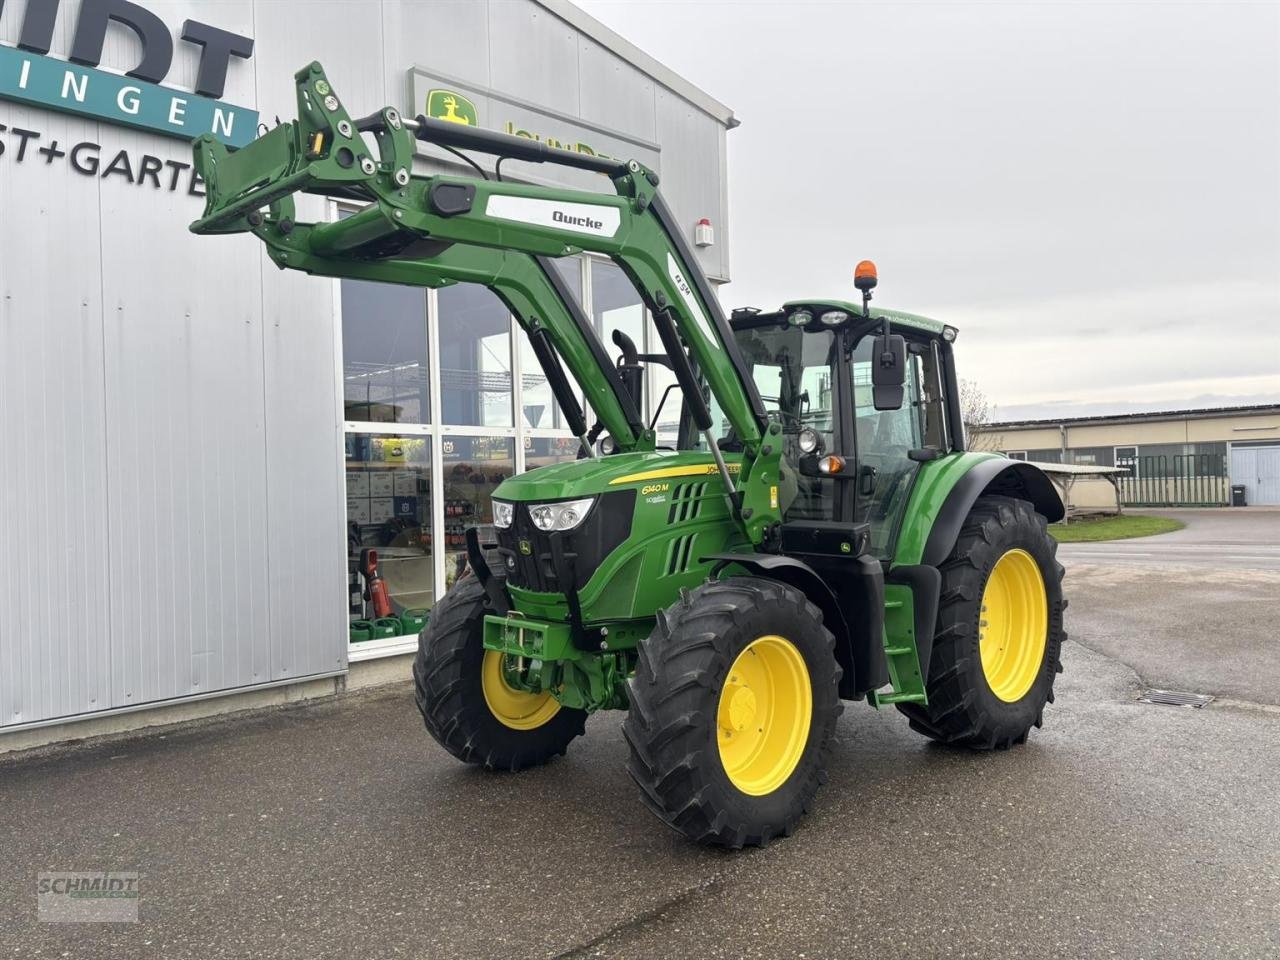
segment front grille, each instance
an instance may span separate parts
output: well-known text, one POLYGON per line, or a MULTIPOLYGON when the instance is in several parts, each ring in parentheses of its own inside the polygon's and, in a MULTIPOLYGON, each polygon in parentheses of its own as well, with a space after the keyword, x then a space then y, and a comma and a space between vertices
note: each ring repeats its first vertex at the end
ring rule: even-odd
POLYGON ((511 586, 546 593, 562 593, 570 589, 581 590, 607 556, 630 536, 636 492, 634 488, 602 494, 593 506, 589 515, 577 529, 562 533, 545 533, 533 524, 526 504, 516 503, 511 528, 497 530, 498 548, 503 558, 508 582, 511 586), (564 565, 572 575, 571 584, 561 584, 556 562, 556 542, 564 565))

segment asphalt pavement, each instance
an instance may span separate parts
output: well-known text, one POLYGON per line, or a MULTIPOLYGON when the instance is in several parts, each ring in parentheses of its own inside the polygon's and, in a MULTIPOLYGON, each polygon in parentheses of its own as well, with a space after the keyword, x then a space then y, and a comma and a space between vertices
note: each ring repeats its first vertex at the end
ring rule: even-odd
POLYGON ((1227 509, 1152 511, 1131 511, 1137 513, 1174 517, 1188 523, 1184 529, 1155 537, 1092 543, 1067 543, 1060 547, 1063 559, 1084 562, 1104 561, 1109 565, 1168 566, 1187 566, 1210 572, 1226 567, 1280 572, 1280 510, 1272 509, 1227 509))
POLYGON ((1067 567, 1072 633, 1082 642, 1134 668, 1149 684, 1280 706, 1280 510, 1250 509, 1160 511, 1188 524, 1177 532, 1133 540, 1060 545, 1059 556, 1067 567))
MULTIPOLYGON (((1165 567, 1154 568, 1155 594, 1107 578, 1123 565, 1069 561, 1069 641, 1056 701, 1025 747, 986 756, 936 747, 914 735, 899 715, 851 703, 840 720, 826 784, 796 835, 766 848, 731 854, 692 847, 649 816, 625 773, 619 714, 596 715, 565 758, 519 775, 493 775, 460 765, 426 738, 405 683, 343 698, 0 761, 0 957, 391 957, 830 958, 868 955, 920 958, 1277 958, 1280 946, 1280 709, 1244 701, 1197 710, 1140 704, 1135 698, 1149 680, 1101 649, 1100 627, 1122 621, 1154 645, 1181 624, 1163 619, 1171 594, 1196 593, 1223 618, 1199 642, 1220 649, 1269 606, 1242 604, 1234 586, 1194 578, 1170 582, 1165 567), (97 868, 142 872, 141 923, 108 925, 37 923, 35 885, 38 871, 97 868)), ((1247 634, 1263 644, 1234 652, 1257 672, 1273 669, 1275 637, 1247 634)))

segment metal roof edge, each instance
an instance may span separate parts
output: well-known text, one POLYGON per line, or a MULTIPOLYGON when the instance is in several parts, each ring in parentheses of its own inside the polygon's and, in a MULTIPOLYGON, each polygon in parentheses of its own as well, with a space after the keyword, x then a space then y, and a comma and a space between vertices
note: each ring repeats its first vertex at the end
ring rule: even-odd
POLYGON ((533 0, 551 13, 717 120, 729 130, 741 125, 730 108, 663 64, 568 0, 533 0))
POLYGON ((1156 421, 1178 419, 1205 419, 1246 414, 1280 414, 1280 404, 1259 404, 1253 405, 1186 409, 1077 417, 1052 418, 1025 420, 999 421, 983 425, 984 432, 999 428, 1048 428, 1063 425, 1068 426, 1145 421, 1156 421))

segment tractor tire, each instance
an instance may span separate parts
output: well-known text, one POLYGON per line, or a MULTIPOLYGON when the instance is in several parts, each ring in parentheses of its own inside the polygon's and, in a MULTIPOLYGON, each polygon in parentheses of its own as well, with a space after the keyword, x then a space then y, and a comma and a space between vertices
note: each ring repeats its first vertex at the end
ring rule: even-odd
POLYGON ((723 847, 762 846, 779 835, 790 835, 826 777, 824 763, 841 705, 837 691, 841 670, 834 658, 834 636, 823 626, 821 612, 796 588, 764 578, 739 577, 705 584, 682 595, 679 601, 658 614, 654 632, 639 644, 637 670, 630 684, 630 709, 622 730, 630 748, 629 772, 640 788, 642 801, 661 820, 695 842, 723 847))
POLYGON ((469 575, 459 579, 432 611, 428 626, 419 634, 419 648, 414 664, 415 700, 430 735, 457 759, 490 769, 514 771, 544 763, 556 756, 564 754, 570 741, 584 732, 586 712, 561 706, 548 694, 530 694, 508 686, 502 676, 502 654, 483 650, 483 618, 488 610, 487 595, 476 577, 469 575))
POLYGON ((1056 560, 1056 541, 1048 534, 1046 521, 1028 501, 1000 496, 984 496, 973 505, 950 556, 940 567, 942 578, 940 604, 927 681, 928 705, 898 704, 914 730, 938 742, 980 750, 1003 749, 1025 742, 1031 726, 1042 727, 1044 706, 1054 701, 1053 685, 1062 668, 1060 657, 1064 639, 1062 578, 1065 570, 1056 560))

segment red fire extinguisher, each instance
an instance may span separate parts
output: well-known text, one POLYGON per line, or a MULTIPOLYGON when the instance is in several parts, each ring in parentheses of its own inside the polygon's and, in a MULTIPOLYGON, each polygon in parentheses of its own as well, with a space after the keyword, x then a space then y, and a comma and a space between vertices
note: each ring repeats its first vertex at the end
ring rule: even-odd
POLYGON ((366 583, 364 599, 372 605, 374 618, 390 617, 392 613, 392 606, 386 583, 378 570, 378 556, 376 550, 366 548, 361 551, 360 567, 366 583))

